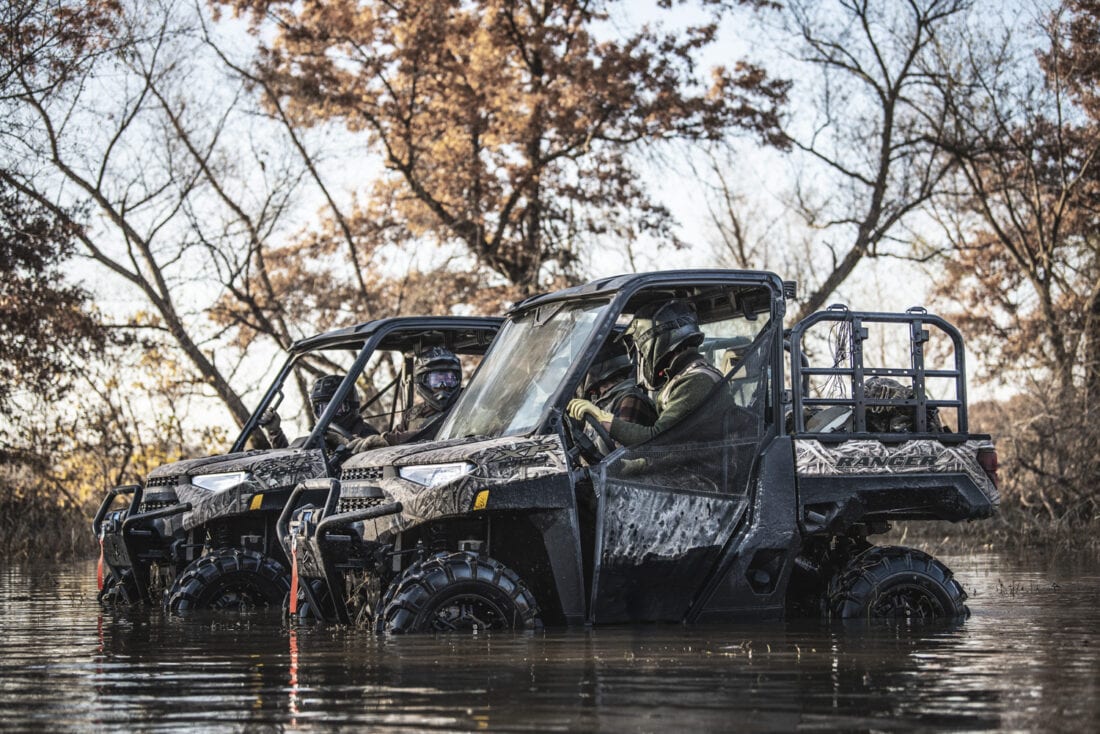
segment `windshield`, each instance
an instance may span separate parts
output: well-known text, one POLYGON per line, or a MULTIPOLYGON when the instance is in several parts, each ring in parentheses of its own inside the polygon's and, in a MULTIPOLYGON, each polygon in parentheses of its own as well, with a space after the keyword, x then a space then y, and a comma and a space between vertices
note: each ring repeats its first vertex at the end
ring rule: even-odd
POLYGON ((586 302, 581 304, 549 304, 506 322, 476 375, 459 399, 438 435, 440 440, 473 435, 491 437, 522 434, 533 430, 538 424, 571 365, 599 323, 608 302, 586 302))

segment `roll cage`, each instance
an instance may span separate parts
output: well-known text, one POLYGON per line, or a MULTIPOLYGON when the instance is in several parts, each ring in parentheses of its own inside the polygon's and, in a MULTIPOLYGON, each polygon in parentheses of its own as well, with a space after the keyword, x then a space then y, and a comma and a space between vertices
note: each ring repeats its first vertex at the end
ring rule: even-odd
MULTIPOLYGON (((615 276, 549 294, 536 295, 522 301, 506 314, 509 319, 521 318, 533 310, 587 300, 609 302, 609 307, 557 387, 542 417, 531 433, 560 432, 563 406, 575 393, 600 349, 615 331, 623 328, 620 318, 628 306, 634 311, 646 303, 676 298, 686 300, 695 306, 702 320, 714 320, 742 315, 750 319, 765 317, 770 325, 781 325, 785 310, 785 298, 794 296, 794 284, 771 272, 731 270, 680 270, 615 276)), ((782 426, 781 380, 771 380, 768 397, 772 421, 782 426)), ((772 374, 781 375, 783 368, 780 351, 776 351, 771 359, 772 374)))
MULTIPOLYGON (((376 350, 396 351, 408 354, 418 352, 423 345, 441 345, 458 354, 484 351, 504 320, 498 317, 396 317, 367 322, 299 340, 290 347, 288 357, 276 377, 243 427, 229 453, 243 451, 247 440, 258 427, 260 417, 276 400, 290 372, 304 355, 320 349, 344 348, 350 351, 358 351, 358 355, 323 413, 317 420, 303 448, 323 447, 325 429, 331 422, 344 399, 350 394, 358 377, 376 350)), ((412 404, 412 394, 406 396, 406 404, 412 404)))

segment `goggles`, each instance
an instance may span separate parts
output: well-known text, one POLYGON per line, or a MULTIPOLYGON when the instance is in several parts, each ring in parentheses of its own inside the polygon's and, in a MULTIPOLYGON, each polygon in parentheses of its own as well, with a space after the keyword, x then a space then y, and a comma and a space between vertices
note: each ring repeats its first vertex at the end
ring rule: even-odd
MULTIPOLYGON (((317 401, 313 403, 313 409, 315 417, 320 417, 324 412, 330 401, 317 401)), ((345 415, 349 412, 349 406, 348 401, 345 400, 338 408, 336 414, 337 417, 345 415)))
POLYGON ((453 371, 432 371, 427 373, 425 380, 426 386, 431 390, 436 390, 445 388, 452 389, 458 387, 460 379, 457 373, 453 371))

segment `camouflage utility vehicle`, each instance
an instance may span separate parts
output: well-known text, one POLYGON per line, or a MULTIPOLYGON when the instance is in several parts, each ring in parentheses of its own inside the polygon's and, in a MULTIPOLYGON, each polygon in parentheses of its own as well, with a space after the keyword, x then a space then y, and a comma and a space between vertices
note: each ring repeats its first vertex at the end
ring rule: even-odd
MULTIPOLYGON (((443 346, 468 362, 482 356, 503 320, 498 318, 462 317, 406 317, 374 321, 304 339, 292 345, 287 360, 227 454, 180 461, 154 469, 143 484, 109 489, 92 524, 101 546, 99 573, 101 601, 110 604, 163 602, 170 611, 254 607, 282 603, 290 587, 289 564, 275 533, 276 521, 294 487, 303 480, 337 475, 350 416, 337 416, 349 406, 358 406, 360 387, 368 398, 352 418, 365 432, 391 429, 413 404, 413 356, 432 346, 443 346), (248 441, 269 446, 260 424, 278 426, 279 444, 287 444, 281 423, 300 438, 281 448, 245 450, 248 441), (130 499, 126 508, 112 508, 119 496, 130 499), (317 385, 329 387, 318 403, 317 385), (311 392, 307 385, 319 375, 328 375, 315 382, 311 392), (312 397, 314 406, 297 395, 312 397)), ((433 435, 438 423, 424 428, 424 438, 433 435)))
POLYGON ((964 592, 945 565, 919 550, 871 543, 896 520, 968 520, 990 516, 997 503, 996 454, 989 436, 968 434, 963 343, 955 327, 919 308, 903 313, 864 313, 836 307, 814 314, 785 333, 782 320, 795 286, 768 272, 699 270, 620 276, 525 300, 512 310, 482 365, 433 441, 362 452, 345 463, 339 480, 305 481, 284 513, 279 527, 301 578, 299 614, 331 621, 364 623, 386 632, 666 621, 760 619, 809 614, 842 617, 958 617, 966 613, 964 592), (706 400, 666 431, 601 456, 585 429, 565 412, 599 355, 617 342, 636 351, 639 331, 624 328, 637 314, 673 300, 699 332, 694 342, 715 380, 706 400), (326 491, 324 503, 304 502, 301 495, 326 491))

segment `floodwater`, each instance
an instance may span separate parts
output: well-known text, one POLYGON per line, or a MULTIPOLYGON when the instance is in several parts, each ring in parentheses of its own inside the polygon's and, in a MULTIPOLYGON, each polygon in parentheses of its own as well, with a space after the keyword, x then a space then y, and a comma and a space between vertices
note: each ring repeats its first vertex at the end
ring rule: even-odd
POLYGON ((93 564, 0 568, 3 653, 0 657, 0 728, 16 730, 310 730, 340 728, 373 731, 542 731, 895 730, 925 729, 1095 731, 1100 720, 1100 563, 1021 562, 985 553, 966 557, 943 556, 970 593, 971 618, 961 624, 926 627, 796 624, 685 627, 674 625, 471 636, 376 638, 364 631, 313 627, 286 629, 277 614, 180 620, 149 612, 109 614, 96 605, 93 564))

